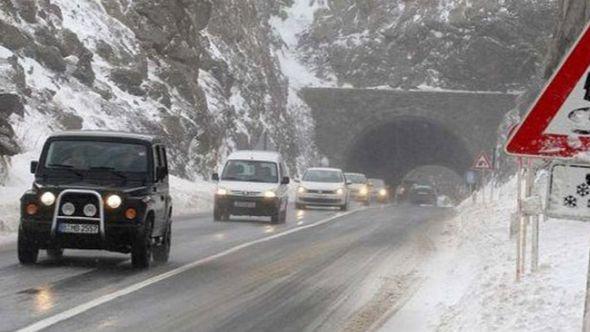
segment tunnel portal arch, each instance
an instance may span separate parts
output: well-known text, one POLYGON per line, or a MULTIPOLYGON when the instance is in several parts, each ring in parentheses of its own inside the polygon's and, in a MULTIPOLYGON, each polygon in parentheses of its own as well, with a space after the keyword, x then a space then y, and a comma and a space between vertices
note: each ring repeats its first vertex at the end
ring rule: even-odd
POLYGON ((427 118, 412 116, 400 116, 383 123, 368 127, 353 139, 345 154, 344 169, 365 173, 370 177, 385 179, 390 185, 397 185, 411 171, 421 166, 430 165, 442 166, 451 170, 462 176, 470 167, 472 160, 472 155, 466 143, 458 136, 439 122, 427 118))

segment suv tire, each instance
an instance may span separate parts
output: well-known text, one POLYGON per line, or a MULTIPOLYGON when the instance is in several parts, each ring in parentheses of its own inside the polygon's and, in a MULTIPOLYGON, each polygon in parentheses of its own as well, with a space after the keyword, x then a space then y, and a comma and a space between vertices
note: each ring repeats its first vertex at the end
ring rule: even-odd
POLYGON ((302 204, 298 203, 296 203, 295 206, 296 209, 301 210, 305 210, 306 208, 306 206, 302 204))
POLYGON ((169 222, 166 232, 164 235, 161 243, 153 249, 153 257, 156 262, 160 263, 164 263, 168 262, 171 245, 171 223, 169 222))
POLYGON ((343 211, 347 211, 348 209, 348 203, 343 204, 345 205, 340 206, 340 210, 343 211))
POLYGON ((18 233, 18 238, 17 242, 18 250, 18 258, 20 263, 25 265, 32 264, 36 263, 38 256, 39 250, 35 242, 30 239, 26 234, 24 230, 21 228, 18 233))
POLYGON ((150 230, 151 221, 147 220, 146 224, 138 230, 131 250, 132 266, 140 269, 149 268, 152 256, 151 229, 150 230))

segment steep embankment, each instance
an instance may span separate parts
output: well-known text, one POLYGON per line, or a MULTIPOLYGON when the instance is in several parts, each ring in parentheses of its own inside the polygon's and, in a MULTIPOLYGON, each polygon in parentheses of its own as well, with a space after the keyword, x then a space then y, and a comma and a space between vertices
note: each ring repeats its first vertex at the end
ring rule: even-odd
MULTIPOLYGON (((173 172, 177 175, 194 179, 200 174, 208 174, 231 149, 253 147, 265 130, 271 142, 289 157, 290 166, 294 168, 297 156, 301 154, 296 141, 303 139, 296 126, 302 115, 288 107, 288 81, 282 73, 274 51, 279 42, 268 22, 271 16, 280 11, 282 2, 222 0, 217 1, 149 0, 79 0, 1 0, 0 5, 0 121, 0 154, 4 157, 37 149, 47 134, 56 130, 71 129, 114 129, 162 134, 172 148, 173 172)), ((314 147, 308 143, 303 149, 303 154, 314 147)))

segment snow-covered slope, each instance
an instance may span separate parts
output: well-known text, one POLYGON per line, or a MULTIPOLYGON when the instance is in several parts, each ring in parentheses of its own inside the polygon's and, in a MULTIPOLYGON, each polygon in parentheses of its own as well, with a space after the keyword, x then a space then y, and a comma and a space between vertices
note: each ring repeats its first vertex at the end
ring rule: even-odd
MULTIPOLYGON (((413 298, 383 327, 382 331, 581 331, 588 261, 590 224, 573 221, 551 220, 540 223, 540 268, 538 272, 526 274, 520 283, 515 281, 515 240, 509 238, 510 216, 515 210, 516 183, 513 179, 497 192, 496 200, 488 205, 474 204, 468 199, 459 207, 458 216, 446 224, 438 239, 436 253, 427 266, 422 272, 427 278, 413 298)), ((527 252, 527 271, 530 262, 527 252)))

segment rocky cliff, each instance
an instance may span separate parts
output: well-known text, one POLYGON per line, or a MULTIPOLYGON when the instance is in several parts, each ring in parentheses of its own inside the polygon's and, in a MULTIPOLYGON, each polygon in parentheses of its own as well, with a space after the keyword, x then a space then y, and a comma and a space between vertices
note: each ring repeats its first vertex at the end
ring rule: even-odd
POLYGON ((294 169, 299 151, 296 140, 301 138, 296 129, 296 120, 301 117, 288 108, 288 84, 279 67, 273 45, 277 41, 268 22, 270 17, 281 10, 282 1, 241 0, 0 0, 0 155, 6 157, 20 152, 38 149, 44 137, 51 131, 69 129, 111 129, 162 134, 172 148, 171 154, 174 173, 189 178, 208 174, 231 149, 252 147, 263 133, 267 132, 271 143, 292 158, 288 161, 294 169))

